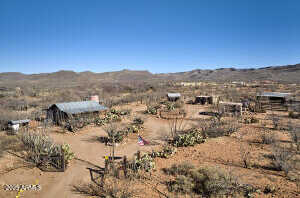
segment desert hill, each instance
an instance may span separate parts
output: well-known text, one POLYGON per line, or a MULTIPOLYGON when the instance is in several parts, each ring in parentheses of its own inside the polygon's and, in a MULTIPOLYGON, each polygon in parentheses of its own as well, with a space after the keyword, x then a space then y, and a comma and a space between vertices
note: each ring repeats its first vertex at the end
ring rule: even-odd
POLYGON ((198 69, 186 72, 153 74, 148 71, 144 71, 124 70, 112 72, 96 73, 88 71, 82 72, 78 72, 62 70, 54 73, 24 74, 17 72, 12 72, 0 73, 0 82, 1 86, 11 87, 18 86, 24 86, 29 85, 51 87, 55 87, 80 85, 82 83, 110 83, 108 82, 116 83, 139 82, 159 81, 166 80, 189 81, 212 81, 217 82, 240 81, 250 82, 253 81, 268 80, 289 83, 300 83, 300 64, 294 64, 296 65, 277 66, 273 66, 255 69, 253 68, 247 69, 225 68, 221 68, 213 70, 204 70, 198 69))

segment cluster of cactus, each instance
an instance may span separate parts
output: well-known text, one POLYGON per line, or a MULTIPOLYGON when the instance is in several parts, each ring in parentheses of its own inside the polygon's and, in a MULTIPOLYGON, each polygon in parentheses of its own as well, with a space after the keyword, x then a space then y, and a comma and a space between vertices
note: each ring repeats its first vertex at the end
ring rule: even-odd
POLYGON ((55 144, 53 140, 48 136, 44 134, 40 133, 36 133, 26 132, 21 135, 21 140, 29 152, 29 157, 34 163, 39 164, 41 163, 42 157, 43 156, 55 156, 64 154, 65 156, 65 160, 66 164, 69 164, 70 160, 74 159, 74 154, 71 150, 70 145, 66 144, 61 145, 57 144, 55 144))
POLYGON ((257 123, 260 121, 258 119, 252 116, 248 117, 245 117, 243 120, 245 124, 248 124, 257 123))
POLYGON ((180 134, 176 135, 172 141, 173 146, 177 147, 181 147, 194 146, 194 145, 204 143, 206 138, 205 137, 202 132, 198 129, 192 129, 182 134, 180 134))
POLYGON ((64 153, 65 161, 65 162, 67 166, 74 157, 74 154, 71 150, 71 148, 69 144, 63 144, 61 148, 62 148, 62 152, 64 153))
POLYGON ((137 156, 136 155, 134 160, 130 162, 129 167, 133 170, 137 171, 138 170, 145 170, 147 172, 152 171, 150 170, 155 169, 155 163, 153 158, 149 154, 145 154, 140 157, 137 156))
POLYGON ((148 105, 146 110, 145 113, 148 114, 156 115, 158 113, 158 109, 161 107, 158 105, 153 105, 155 106, 151 105, 148 105))
POLYGON ((94 120, 94 124, 97 126, 102 126, 108 123, 112 122, 116 122, 121 121, 121 116, 130 115, 131 111, 129 109, 123 110, 119 110, 121 111, 114 109, 112 109, 104 115, 104 118, 102 118, 96 117, 94 120))
POLYGON ((170 145, 165 145, 161 151, 156 151, 158 152, 152 151, 151 156, 153 158, 159 157, 160 158, 167 158, 171 156, 177 152, 177 148, 174 147, 170 145))
POLYGON ((129 125, 127 128, 127 132, 130 133, 139 133, 142 128, 143 130, 143 126, 141 125, 131 124, 133 125, 129 125))
POLYGON ((141 129, 143 129, 144 120, 141 119, 143 118, 138 117, 133 120, 133 121, 127 128, 128 133, 139 133, 141 129))

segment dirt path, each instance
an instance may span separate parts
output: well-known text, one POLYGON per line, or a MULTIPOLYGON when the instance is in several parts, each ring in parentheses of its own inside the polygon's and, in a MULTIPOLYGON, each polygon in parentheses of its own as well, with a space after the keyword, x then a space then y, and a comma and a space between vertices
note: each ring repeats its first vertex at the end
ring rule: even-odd
MULTIPOLYGON (((69 168, 64 173, 52 172, 43 172, 36 168, 27 170, 23 169, 19 169, 6 174, 0 178, 0 183, 7 184, 34 184, 37 180, 42 186, 42 190, 37 192, 25 192, 22 194, 24 198, 38 198, 73 197, 85 197, 72 191, 72 186, 81 182, 90 182, 90 177, 88 167, 92 168, 94 165, 104 167, 104 156, 109 154, 110 148, 97 140, 98 137, 107 135, 101 127, 88 126, 75 134, 69 133, 59 133, 54 129, 49 133, 56 143, 65 143, 70 144, 73 151, 78 159, 73 160, 69 168)), ((145 130, 141 134, 145 139, 151 142, 162 143, 162 137, 168 134, 169 126, 169 121, 160 119, 155 116, 147 116, 144 126, 145 126, 145 130)), ((116 147, 116 156, 122 157, 126 155, 130 157, 139 150, 142 151, 150 151, 156 148, 156 146, 139 146, 137 143, 137 134, 130 134, 129 138, 127 138, 124 144, 121 144, 116 147)), ((197 117, 197 113, 199 110, 193 106, 188 106, 188 115, 192 117, 197 117)), ((133 116, 141 116, 141 111, 146 108, 140 104, 133 113, 132 111, 133 116)), ((0 193, 0 197, 15 197, 16 192, 3 192, 3 189, 0 193)))

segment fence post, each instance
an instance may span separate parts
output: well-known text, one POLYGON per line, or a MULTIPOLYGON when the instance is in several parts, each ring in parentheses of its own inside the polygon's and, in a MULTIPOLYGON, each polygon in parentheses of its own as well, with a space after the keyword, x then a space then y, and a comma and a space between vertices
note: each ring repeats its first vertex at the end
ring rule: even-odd
POLYGON ((108 164, 108 159, 105 159, 105 169, 104 173, 107 174, 108 172, 108 166, 109 162, 108 164))
POLYGON ((123 158, 123 163, 124 175, 126 179, 127 177, 127 167, 128 169, 127 162, 127 158, 125 155, 123 158))
POLYGON ((139 161, 141 157, 140 152, 141 151, 137 151, 137 160, 139 161))
POLYGON ((61 145, 62 155, 62 169, 64 173, 65 171, 66 166, 65 161, 65 154, 61 145))

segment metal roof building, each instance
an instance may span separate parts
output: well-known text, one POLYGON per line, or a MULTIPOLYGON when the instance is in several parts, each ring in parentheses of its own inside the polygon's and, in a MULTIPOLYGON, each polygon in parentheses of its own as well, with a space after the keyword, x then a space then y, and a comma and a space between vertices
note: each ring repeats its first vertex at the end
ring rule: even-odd
POLYGON ((169 93, 166 95, 170 98, 182 97, 181 96, 181 94, 179 93, 169 93))
POLYGON ((81 101, 79 102, 74 102, 62 103, 58 103, 54 104, 59 110, 68 114, 74 114, 90 112, 94 112, 107 110, 108 108, 101 105, 98 102, 94 101, 81 101))
POLYGON ((179 93, 167 93, 167 96, 170 101, 174 101, 178 100, 181 96, 181 94, 179 93))
POLYGON ((287 93, 275 92, 262 92, 264 93, 257 94, 257 96, 262 97, 274 97, 283 98, 287 97, 291 95, 291 93, 287 93))
POLYGON ((13 120, 9 121, 9 124, 14 125, 19 124, 23 124, 28 123, 31 121, 29 119, 26 119, 22 120, 13 120))
POLYGON ((108 108, 101 105, 98 102, 94 101, 79 101, 81 102, 76 102, 58 103, 51 105, 47 110, 47 119, 51 119, 54 123, 59 124, 71 118, 75 115, 85 114, 87 113, 92 114, 107 110, 108 108))

